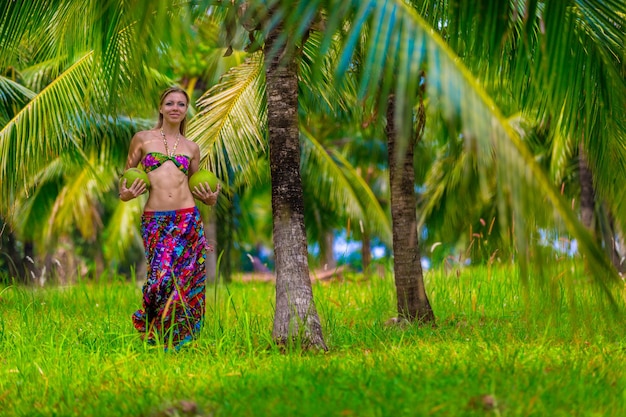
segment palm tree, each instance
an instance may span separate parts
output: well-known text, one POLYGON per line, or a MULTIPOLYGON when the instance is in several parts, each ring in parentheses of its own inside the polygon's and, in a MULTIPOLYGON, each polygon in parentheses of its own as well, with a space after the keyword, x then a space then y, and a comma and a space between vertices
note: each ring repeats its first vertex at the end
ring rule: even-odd
POLYGON ((425 113, 424 104, 420 102, 417 111, 417 131, 409 139, 404 152, 399 150, 396 141, 396 105, 394 97, 390 95, 387 114, 388 158, 389 162, 391 201, 391 210, 393 226, 394 273, 396 289, 398 318, 404 319, 412 322, 416 319, 419 324, 434 323, 435 317, 425 290, 419 244, 416 211, 414 153, 416 142, 422 138, 425 122, 425 113))
MULTIPOLYGON (((623 150, 617 149, 623 127, 623 117, 611 110, 607 112, 594 105, 601 99, 616 110, 623 101, 623 81, 614 65, 602 73, 591 71, 582 78, 587 84, 587 97, 582 96, 575 106, 563 107, 569 90, 565 87, 566 81, 550 76, 562 68, 567 70, 565 80, 573 81, 576 70, 569 70, 568 47, 580 32, 587 33, 595 54, 584 55, 585 43, 580 41, 576 50, 590 70, 594 57, 609 62, 608 56, 623 57, 623 45, 616 40, 623 38, 623 1, 616 10, 604 5, 598 11, 574 1, 554 2, 515 2, 488 6, 483 1, 474 5, 443 1, 415 2, 415 9, 399 1, 342 2, 329 0, 283 10, 287 21, 292 22, 295 32, 306 24, 296 17, 296 12, 311 17, 319 7, 328 11, 324 39, 317 53, 321 61, 337 37, 343 42, 336 76, 339 81, 351 69, 359 40, 366 34, 370 42, 358 61, 362 66, 359 94, 363 100, 376 97, 378 108, 385 108, 385 91, 394 92, 400 109, 414 102, 418 72, 425 66, 429 77, 427 93, 430 111, 439 111, 448 126, 461 133, 465 152, 475 160, 474 171, 483 182, 495 177, 500 201, 507 206, 511 214, 499 217, 503 231, 516 224, 514 240, 521 261, 528 261, 529 237, 536 233, 535 223, 523 220, 535 219, 543 224, 564 225, 580 245, 580 249, 589 262, 593 277, 600 283, 617 282, 617 276, 598 246, 532 156, 515 127, 502 112, 483 84, 469 71, 511 74, 509 78, 492 78, 496 80, 512 80, 510 86, 518 95, 525 111, 531 116, 543 108, 562 109, 565 116, 562 126, 572 128, 580 105, 594 115, 593 119, 613 127, 606 144, 621 162, 623 150), (531 94, 540 84, 532 83, 533 91, 521 90, 534 76, 547 86, 543 94, 531 94), (447 38, 435 34, 420 12, 431 11, 428 17, 447 38), (595 85, 611 86, 617 94, 608 94, 608 88, 603 88, 588 101, 595 85), (500 49, 503 40, 517 40, 505 45, 524 45, 523 49, 500 49), (547 202, 555 209, 549 213, 540 210, 547 202), (554 100, 545 91, 557 92, 561 100, 554 100), (509 15, 515 16, 513 26, 505 24, 509 15), (540 39, 539 47, 533 49, 535 36, 540 39), (549 72, 541 71, 544 65, 554 66, 549 72), (393 77, 385 68, 397 68, 393 77), (546 38, 540 35, 544 28, 548 30, 546 38), (512 33, 522 33, 517 37, 505 37, 512 33), (551 221, 545 214, 556 214, 551 221)), ((396 115, 400 141, 408 142, 410 129, 410 118, 396 115)), ((592 155, 609 157, 594 149, 592 155)))
MULTIPOLYGON (((235 159, 229 160, 243 175, 253 177, 262 165, 249 157, 263 148, 263 134, 260 130, 267 116, 270 147, 270 166, 272 185, 272 204, 274 223, 274 243, 277 289, 274 338, 281 343, 290 343, 295 336, 302 336, 304 344, 326 349, 313 300, 307 256, 307 241, 304 219, 305 214, 300 171, 307 180, 308 196, 316 196, 316 206, 323 211, 348 214, 357 218, 372 214, 365 223, 375 230, 386 230, 385 216, 369 189, 340 154, 323 146, 320 140, 305 128, 300 129, 298 121, 298 83, 296 61, 280 62, 279 58, 289 55, 274 50, 273 37, 265 39, 265 53, 275 60, 265 64, 265 84, 260 76, 263 68, 259 54, 252 54, 249 60, 229 73, 215 89, 211 90, 199 101, 200 111, 190 126, 190 136, 195 138, 201 146, 243 146, 244 152, 229 152, 235 159), (247 140, 232 142, 234 135, 247 140), (267 111, 263 99, 267 88, 267 111), (300 149, 300 137, 304 145, 300 149), (302 151, 303 163, 299 158, 302 151)), ((227 164, 218 152, 209 163, 219 171, 227 164)), ((277 49, 284 46, 278 43, 277 49)))
POLYGON ((282 34, 280 24, 269 33, 265 40, 264 53, 266 57, 266 85, 268 104, 268 121, 270 164, 272 180, 272 205, 274 224, 273 231, 276 268, 276 306, 274 323, 273 338, 285 344, 300 333, 304 334, 305 343, 327 350, 323 337, 320 321, 315 307, 309 275, 306 233, 304 226, 304 211, 300 169, 300 153, 298 119, 298 75, 295 57, 289 55, 284 47, 274 52, 276 38, 282 34))

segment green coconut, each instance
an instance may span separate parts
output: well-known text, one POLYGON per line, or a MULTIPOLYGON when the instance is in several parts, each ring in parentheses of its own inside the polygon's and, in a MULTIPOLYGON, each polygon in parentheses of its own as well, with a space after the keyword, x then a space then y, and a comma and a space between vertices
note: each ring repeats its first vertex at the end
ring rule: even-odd
POLYGON ((191 176, 189 180, 189 188, 193 191, 195 187, 202 183, 207 183, 214 193, 217 189, 218 179, 215 174, 205 169, 200 169, 191 176))
POLYGON ((137 178, 141 179, 145 183, 147 188, 151 187, 150 186, 150 182, 146 173, 142 170, 138 168, 130 168, 125 171, 120 180, 120 185, 123 179, 126 179, 126 188, 130 188, 131 186, 137 178))

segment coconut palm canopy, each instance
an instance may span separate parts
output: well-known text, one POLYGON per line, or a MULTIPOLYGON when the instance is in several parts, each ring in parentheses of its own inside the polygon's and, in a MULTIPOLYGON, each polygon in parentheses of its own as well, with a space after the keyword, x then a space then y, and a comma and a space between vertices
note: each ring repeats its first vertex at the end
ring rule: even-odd
MULTIPOLYGON (((461 139, 463 153, 474 162, 465 166, 481 185, 494 181, 504 230, 513 226, 519 254, 526 254, 527 237, 539 226, 565 227, 588 258, 599 283, 617 276, 594 240, 529 150, 519 123, 510 123, 516 115, 535 122, 549 120, 556 164, 581 143, 587 151, 598 191, 620 221, 626 220, 624 152, 624 1, 487 1, 317 0, 295 1, 246 2, 248 12, 271 9, 275 19, 281 18, 286 28, 284 42, 295 51, 305 42, 316 42, 316 48, 305 48, 310 69, 302 83, 320 96, 352 94, 362 110, 353 114, 384 115, 388 94, 394 94, 397 102, 396 123, 403 137, 409 134, 417 92, 425 70, 428 110, 455 139, 461 139), (335 89, 319 88, 327 83, 335 89), (317 34, 307 38, 312 28, 317 34)), ((22 202, 42 191, 36 186, 67 172, 62 166, 73 163, 76 178, 84 178, 81 189, 90 193, 81 196, 57 185, 50 211, 62 210, 65 204, 72 206, 74 220, 88 214, 92 205, 79 199, 97 200, 114 186, 126 147, 125 131, 137 129, 152 112, 157 91, 171 80, 156 69, 168 50, 177 48, 187 26, 208 13, 225 16, 232 3, 216 1, 86 1, 55 0, 36 2, 3 0, 0 24, 0 66, 3 70, 0 86, 4 100, 0 100, 1 202, 3 217, 13 218, 22 202), (105 167, 100 171, 95 160, 105 167)), ((253 178, 249 159, 264 147, 262 78, 253 56, 228 74, 221 84, 201 98, 189 133, 201 143, 207 164, 216 167, 230 165, 245 178, 253 178)), ((310 130, 303 130, 303 139, 310 139, 307 153, 318 149, 310 130)), ((344 186, 325 189, 336 198, 346 198, 344 186)), ((260 13, 242 15, 240 22, 264 18, 260 13)), ((354 214, 362 213, 364 203, 354 206, 354 214)))

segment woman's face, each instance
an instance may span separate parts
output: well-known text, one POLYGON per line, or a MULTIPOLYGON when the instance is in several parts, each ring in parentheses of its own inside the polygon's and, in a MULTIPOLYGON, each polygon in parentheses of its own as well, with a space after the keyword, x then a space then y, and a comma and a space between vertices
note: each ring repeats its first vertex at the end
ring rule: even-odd
POLYGON ((185 95, 180 92, 173 92, 166 95, 160 108, 160 112, 163 116, 164 121, 170 123, 174 124, 182 122, 186 115, 188 103, 185 95))

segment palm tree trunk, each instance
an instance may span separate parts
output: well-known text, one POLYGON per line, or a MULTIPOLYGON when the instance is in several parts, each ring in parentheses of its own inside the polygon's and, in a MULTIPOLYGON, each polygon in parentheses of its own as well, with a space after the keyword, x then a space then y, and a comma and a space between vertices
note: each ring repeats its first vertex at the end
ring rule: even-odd
POLYGON ((35 282, 35 280, 40 278, 40 271, 36 264, 36 258, 34 247, 34 243, 31 241, 27 241, 23 242, 23 250, 24 256, 22 260, 22 264, 26 272, 26 276, 25 280, 35 282))
POLYGON ((621 228, 619 224, 615 224, 615 230, 616 239, 617 248, 616 246, 617 257, 619 261, 618 264, 618 269, 622 274, 626 274, 626 239, 624 239, 624 235, 623 228, 621 228))
POLYGON ((335 239, 333 230, 330 230, 323 233, 322 239, 321 250, 323 262, 323 267, 328 270, 334 270, 337 266, 337 262, 335 258, 333 248, 335 239))
POLYGON ((365 230, 362 235, 362 247, 361 251, 362 259, 362 266, 364 275, 367 279, 371 274, 370 268, 371 260, 371 239, 369 233, 365 230))
POLYGON ((7 282, 11 282, 14 278, 17 283, 27 283, 28 279, 27 274, 24 273, 24 268, 21 268, 22 262, 22 258, 17 249, 17 244, 15 237, 10 229, 9 225, 0 218, 0 244, 4 253, 8 265, 7 270, 8 273, 7 282))
POLYGON ((594 210, 595 202, 592 173, 589 168, 586 156, 581 144, 579 151, 579 178, 581 189, 581 199, 580 204, 581 216, 581 220, 584 226, 593 233, 594 231, 594 210))
MULTIPOLYGON (((425 290, 417 232, 416 198, 414 189, 415 175, 413 163, 414 147, 417 140, 416 135, 411 135, 406 151, 402 154, 402 158, 397 158, 396 151, 396 145, 397 133, 394 121, 395 101, 391 96, 388 105, 386 130, 388 143, 388 153, 390 176, 390 187, 395 281, 397 296, 397 309, 399 318, 405 319, 412 322, 417 318, 418 323, 434 323, 435 318, 425 290)), ((424 107, 420 105, 420 122, 424 121, 424 107)))
POLYGON ((605 250, 612 263, 618 271, 624 273, 626 270, 626 265, 621 262, 621 257, 617 249, 616 242, 617 231, 615 225, 610 209, 605 205, 600 205, 597 218, 596 220, 595 212, 596 200, 593 179, 593 173, 589 167, 586 153, 581 145, 579 148, 579 178, 581 189, 581 220, 584 226, 593 234, 598 230, 598 240, 602 243, 605 250))
MULTIPOLYGON (((365 278, 369 278, 372 274, 370 267, 372 259, 371 244, 371 236, 369 231, 366 227, 362 231, 362 246, 361 250, 362 262, 362 267, 365 278)), ((366 183, 370 184, 373 180, 373 171, 371 167, 366 170, 365 175, 365 179, 366 183)))
POLYGON ((279 344, 289 344, 298 340, 306 347, 314 347, 328 350, 323 338, 320 320, 314 303, 308 264, 308 255, 304 216, 303 195, 300 172, 300 152, 298 118, 298 82, 297 67, 294 59, 281 60, 283 53, 275 53, 267 60, 281 29, 280 25, 268 34, 265 45, 266 67, 266 85, 268 108, 269 147, 272 188, 273 232, 276 275, 276 307, 274 320, 273 337, 279 344))
POLYGON ((616 270, 622 274, 626 272, 626 264, 622 262, 622 257, 619 252, 618 247, 619 249, 618 243, 620 238, 620 234, 610 209, 607 204, 603 204, 600 208, 598 215, 598 221, 603 245, 606 252, 616 270))

